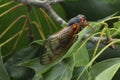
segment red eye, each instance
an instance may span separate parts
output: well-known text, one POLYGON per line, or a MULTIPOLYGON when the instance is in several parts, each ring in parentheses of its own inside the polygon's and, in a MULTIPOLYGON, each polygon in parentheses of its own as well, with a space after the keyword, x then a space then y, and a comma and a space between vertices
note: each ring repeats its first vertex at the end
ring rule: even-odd
POLYGON ((80 22, 83 21, 83 17, 80 17, 80 22))

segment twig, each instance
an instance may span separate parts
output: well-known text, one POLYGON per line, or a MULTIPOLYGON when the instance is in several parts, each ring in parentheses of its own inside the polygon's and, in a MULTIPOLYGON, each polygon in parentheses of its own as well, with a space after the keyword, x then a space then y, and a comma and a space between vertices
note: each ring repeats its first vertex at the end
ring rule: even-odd
MULTIPOLYGON (((95 37, 95 36, 89 39, 89 41, 93 43, 96 43, 99 39, 101 37, 95 37)), ((101 42, 103 43, 108 39, 106 37, 102 37, 101 42)), ((90 34, 85 34, 84 39, 88 38, 90 34)))
POLYGON ((48 15, 49 13, 51 17, 60 24, 63 25, 63 24, 67 24, 67 22, 62 19, 52 8, 49 4, 48 4, 46 8, 48 15))
POLYGON ((57 2, 61 2, 64 0, 14 0, 20 2, 27 5, 32 5, 38 7, 44 8, 46 10, 47 14, 51 16, 55 21, 62 25, 67 24, 66 21, 63 20, 52 8, 50 4, 59 3, 57 2))
POLYGON ((47 4, 54 4, 59 2, 63 2, 65 0, 15 0, 15 1, 23 3, 29 5, 38 6, 39 7, 43 6, 43 7, 47 4))
MULTIPOLYGON (((107 37, 102 37, 101 39, 101 43, 105 44, 105 45, 113 41, 118 40, 118 39, 113 38, 115 39, 111 39, 111 41, 108 41, 107 37)), ((92 37, 88 40, 91 42, 95 44, 96 42, 97 44, 97 41, 101 38, 99 37, 94 37, 96 36, 92 37)), ((88 38, 90 34, 85 34, 84 38, 83 36, 84 39, 88 38)), ((111 48, 115 49, 115 45, 114 44, 110 46, 111 48)))

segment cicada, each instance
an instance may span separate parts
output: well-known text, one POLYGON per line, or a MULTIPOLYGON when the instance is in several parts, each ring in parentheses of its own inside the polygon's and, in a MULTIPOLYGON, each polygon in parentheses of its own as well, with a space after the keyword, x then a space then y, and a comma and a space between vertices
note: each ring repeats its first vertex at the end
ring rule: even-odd
POLYGON ((68 21, 68 25, 62 29, 58 32, 48 37, 47 41, 46 42, 47 46, 46 49, 47 47, 46 53, 42 54, 40 57, 40 63, 43 64, 49 64, 53 62, 61 56, 65 54, 67 51, 72 45, 75 41, 77 33, 82 30, 82 29, 88 25, 88 23, 85 16, 80 14, 72 18, 68 21))

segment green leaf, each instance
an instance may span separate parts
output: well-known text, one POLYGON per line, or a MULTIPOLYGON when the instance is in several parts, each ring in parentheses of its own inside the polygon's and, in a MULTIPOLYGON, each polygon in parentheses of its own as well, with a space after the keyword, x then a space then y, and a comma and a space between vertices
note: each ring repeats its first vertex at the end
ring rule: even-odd
POLYGON ((120 21, 114 23, 114 27, 116 30, 115 29, 113 33, 111 30, 112 36, 120 36, 120 21))
MULTIPOLYGON (((77 80, 78 75, 79 77, 79 73, 81 73, 84 68, 85 67, 76 67, 74 70, 74 71, 73 75, 72 80, 77 80)), ((90 80, 91 78, 90 72, 87 70, 85 70, 85 71, 79 80, 90 80)))
POLYGON ((62 62, 57 64, 56 63, 47 65, 41 65, 39 61, 39 58, 35 58, 37 59, 31 59, 33 60, 26 61, 20 64, 19 65, 19 66, 23 66, 28 67, 34 70, 35 72, 35 77, 34 75, 33 80, 37 80, 41 79, 41 78, 43 74, 43 79, 48 80, 57 80, 55 79, 59 80, 59 79, 60 77, 61 79, 60 80, 62 80, 62 79, 65 80, 70 80, 71 76, 72 78, 72 73, 74 66, 73 68, 74 64, 73 59, 66 59, 62 62), (56 74, 57 71, 58 74, 56 74), (58 72, 59 70, 59 74, 58 72))
MULTIPOLYGON (((107 76, 110 76, 108 79, 104 79, 104 80, 111 80, 110 78, 112 78, 113 76, 110 75, 115 75, 115 73, 120 66, 120 58, 113 58, 113 59, 108 59, 108 60, 102 61, 92 66, 91 71, 90 71, 93 78, 97 80, 101 80, 97 78, 102 77, 101 75, 104 75, 107 74, 107 76), (119 65, 118 64, 119 64, 119 65), (111 69, 111 70, 110 70, 111 69), (110 71, 110 72, 109 71, 110 71)), ((103 79, 102 80, 103 80, 103 79)))
POLYGON ((89 57, 88 52, 85 46, 83 46, 75 55, 75 65, 76 67, 85 66, 87 63, 88 65, 89 59, 89 57))
POLYGON ((40 63, 39 64, 39 60, 40 59, 36 58, 34 59, 33 59, 26 61, 23 62, 18 64, 19 66, 23 66, 28 67, 32 69, 37 73, 41 70, 40 63), (39 68, 38 69, 38 67, 39 67, 39 68))
POLYGON ((42 48, 39 46, 34 45, 33 47, 33 45, 26 48, 21 49, 23 50, 17 51, 16 51, 14 55, 11 56, 13 57, 9 57, 11 58, 7 60, 5 64, 6 67, 11 77, 17 80, 25 80, 33 77, 34 73, 33 74, 33 70, 30 69, 25 67, 17 66, 18 64, 31 59, 31 58, 35 58, 37 56, 41 53, 43 52, 41 50, 41 52, 38 50, 42 48), (32 76, 29 76, 30 75, 32 76))
POLYGON ((0 48, 0 80, 10 80, 10 78, 4 66, 2 59, 1 50, 1 46, 0 48))
POLYGON ((108 68, 102 72, 97 76, 95 80, 112 80, 113 77, 119 68, 120 67, 120 63, 118 64, 116 64, 108 68))
POLYGON ((17 65, 27 67, 33 69, 35 72, 35 76, 34 74, 33 80, 39 80, 40 79, 42 74, 48 71, 51 67, 55 65, 56 64, 45 65, 41 65, 39 59, 40 58, 37 58, 29 60, 23 62, 17 65))
POLYGON ((34 45, 33 44, 43 45, 45 40, 36 40, 37 41, 34 41, 30 44, 34 45))
POLYGON ((70 59, 65 60, 62 62, 56 65, 47 72, 43 77, 44 80, 71 80, 73 72, 74 65, 74 61, 71 57, 70 59))
POLYGON ((120 28, 120 21, 114 23, 114 27, 118 29, 120 28))
POLYGON ((28 60, 18 64, 18 66, 22 66, 30 68, 34 70, 35 71, 35 75, 33 79, 34 80, 39 80, 41 76, 40 75, 42 74, 38 74, 39 72, 43 70, 44 66, 40 65, 39 59, 37 58, 35 59, 28 60), (37 74, 37 75, 36 76, 36 74, 37 74))

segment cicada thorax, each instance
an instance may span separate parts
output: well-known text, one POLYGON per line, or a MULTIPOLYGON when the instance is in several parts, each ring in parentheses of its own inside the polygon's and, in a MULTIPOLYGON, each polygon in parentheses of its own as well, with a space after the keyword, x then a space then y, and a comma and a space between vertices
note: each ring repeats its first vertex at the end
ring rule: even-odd
POLYGON ((75 38, 75 36, 78 32, 79 30, 79 26, 76 24, 73 25, 69 27, 66 27, 61 30, 55 34, 50 36, 49 38, 48 36, 47 43, 47 50, 45 54, 41 55, 40 60, 41 63, 44 64, 48 64, 52 62, 57 59, 59 59, 59 57, 65 54, 65 53, 70 47, 72 45, 75 38))

